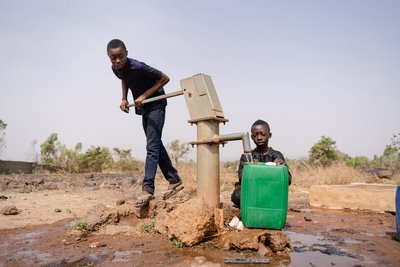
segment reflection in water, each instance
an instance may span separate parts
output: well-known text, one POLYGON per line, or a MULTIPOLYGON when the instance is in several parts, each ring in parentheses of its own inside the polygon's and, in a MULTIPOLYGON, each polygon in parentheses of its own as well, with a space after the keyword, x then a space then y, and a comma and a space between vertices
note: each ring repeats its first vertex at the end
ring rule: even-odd
POLYGON ((304 234, 287 231, 287 233, 291 241, 290 243, 293 249, 293 253, 291 255, 291 262, 290 266, 329 266, 333 265, 340 266, 352 266, 363 262, 363 256, 355 254, 350 251, 346 251, 338 246, 339 243, 359 243, 359 241, 348 239, 327 239, 321 235, 314 235, 304 234))

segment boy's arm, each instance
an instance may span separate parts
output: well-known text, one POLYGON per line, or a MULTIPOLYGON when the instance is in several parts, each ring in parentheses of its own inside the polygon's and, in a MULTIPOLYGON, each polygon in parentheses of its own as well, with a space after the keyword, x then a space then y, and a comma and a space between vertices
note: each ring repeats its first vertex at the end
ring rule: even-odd
POLYGON ((239 167, 238 169, 238 173, 239 185, 241 182, 243 170, 245 163, 246 161, 247 163, 247 158, 245 154, 242 154, 240 158, 239 167))
POLYGON ((290 172, 289 168, 282 153, 281 153, 277 151, 275 152, 277 152, 275 156, 276 156, 276 160, 275 158, 274 162, 279 165, 286 165, 284 166, 288 167, 288 171, 289 185, 291 185, 292 177, 292 176, 290 172))
POLYGON ((137 108, 141 107, 142 103, 142 101, 148 98, 158 91, 161 88, 165 85, 170 81, 169 77, 166 74, 162 73, 161 72, 161 77, 152 87, 147 90, 135 100, 135 107, 137 108))
POLYGON ((124 80, 121 80, 122 94, 122 100, 120 106, 120 108, 123 112, 128 113, 129 113, 129 106, 128 108, 129 103, 127 99, 128 93, 128 89, 124 80))

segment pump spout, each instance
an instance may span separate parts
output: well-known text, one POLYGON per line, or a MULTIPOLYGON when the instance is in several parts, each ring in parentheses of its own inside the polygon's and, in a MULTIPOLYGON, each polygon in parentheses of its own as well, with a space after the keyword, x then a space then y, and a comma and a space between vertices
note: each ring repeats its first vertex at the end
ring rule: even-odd
POLYGON ((252 162, 251 148, 249 134, 248 132, 244 132, 240 133, 236 133, 230 134, 220 135, 215 138, 215 141, 221 142, 238 140, 242 140, 243 150, 244 154, 246 154, 246 156, 249 162, 252 162))
POLYGON ((248 161, 248 162, 252 162, 253 160, 251 152, 251 148, 249 134, 247 131, 242 137, 243 149, 248 161))

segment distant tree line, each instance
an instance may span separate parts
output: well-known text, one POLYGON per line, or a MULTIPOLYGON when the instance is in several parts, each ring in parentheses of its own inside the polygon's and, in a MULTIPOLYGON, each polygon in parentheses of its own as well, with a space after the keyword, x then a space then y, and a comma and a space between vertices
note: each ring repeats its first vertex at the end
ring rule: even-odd
MULTIPOLYGON (((83 153, 81 143, 76 144, 74 148, 69 148, 58 140, 58 135, 53 132, 40 146, 40 151, 42 167, 48 170, 55 171, 61 171, 74 173, 93 172, 101 172, 106 170, 121 171, 137 171, 143 166, 143 162, 133 158, 131 149, 126 149, 126 150, 115 147, 111 150, 106 147, 92 146, 83 153)), ((178 140, 173 140, 168 146, 171 158, 176 164, 185 157, 189 149, 188 144, 182 143, 178 140)))
MULTIPOLYGON (((75 173, 84 172, 101 172, 106 170, 121 171, 133 171, 137 170, 143 166, 143 162, 136 159, 132 156, 131 149, 122 149, 115 147, 111 150, 106 147, 92 146, 84 152, 82 148, 82 143, 77 143, 74 148, 69 148, 58 140, 58 133, 52 133, 40 146, 40 161, 42 168, 54 171, 59 171, 75 173)), ((379 156, 375 155, 373 159, 371 160, 364 156, 359 156, 351 157, 339 150, 336 146, 336 142, 331 137, 323 136, 310 148, 308 158, 303 160, 288 160, 290 167, 300 168, 305 168, 309 165, 327 167, 335 163, 342 162, 351 167, 364 170, 375 169, 389 169, 400 173, 400 133, 392 136, 389 143, 384 149, 383 154, 379 156)), ((166 146, 172 160, 176 166, 185 160, 189 150, 189 144, 178 140, 174 140, 166 146)), ((5 135, 6 123, 0 119, 0 155, 6 149, 5 135)), ((236 171, 238 161, 223 162, 222 167, 229 171, 236 171)))
POLYGON ((373 159, 371 160, 364 156, 351 157, 337 149, 336 145, 336 141, 329 137, 323 136, 321 138, 318 142, 313 145, 309 151, 309 157, 308 161, 311 165, 327 167, 337 162, 343 162, 347 165, 354 168, 366 170, 371 169, 388 169, 399 172, 400 170, 400 133, 392 136, 389 144, 385 148, 382 155, 380 156, 375 155, 373 159))

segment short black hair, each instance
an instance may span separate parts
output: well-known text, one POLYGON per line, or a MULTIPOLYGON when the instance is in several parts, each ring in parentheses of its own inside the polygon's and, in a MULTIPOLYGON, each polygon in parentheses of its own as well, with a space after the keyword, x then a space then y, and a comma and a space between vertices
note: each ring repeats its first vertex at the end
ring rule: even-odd
POLYGON ((124 42, 119 39, 113 39, 108 43, 107 48, 107 53, 110 49, 122 47, 125 51, 127 50, 125 45, 124 42))
POLYGON ((251 127, 258 125, 262 125, 265 126, 270 132, 270 127, 268 123, 266 121, 259 119, 257 120, 253 123, 251 127))

